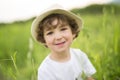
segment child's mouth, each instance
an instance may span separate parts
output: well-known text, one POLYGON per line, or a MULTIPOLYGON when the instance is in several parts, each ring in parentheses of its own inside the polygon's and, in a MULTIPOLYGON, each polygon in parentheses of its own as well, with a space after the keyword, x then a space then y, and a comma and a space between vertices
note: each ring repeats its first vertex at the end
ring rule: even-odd
POLYGON ((66 41, 55 44, 56 45, 63 45, 65 42, 66 41))

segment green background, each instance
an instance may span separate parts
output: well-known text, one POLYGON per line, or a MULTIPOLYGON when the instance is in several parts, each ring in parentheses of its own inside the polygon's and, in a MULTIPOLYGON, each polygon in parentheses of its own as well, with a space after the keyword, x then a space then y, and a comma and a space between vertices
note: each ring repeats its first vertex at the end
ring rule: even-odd
MULTIPOLYGON (((119 37, 120 31, 120 7, 119 5, 115 5, 109 4, 111 5, 92 5, 83 9, 72 9, 71 11, 73 12, 82 18, 84 22, 84 26, 82 30, 81 30, 78 38, 74 40, 74 41, 71 47, 78 48, 79 48, 87 54, 90 60, 91 60, 97 71, 97 72, 94 76, 96 80, 120 80, 120 35, 119 37)), ((1 22, 0 27, 0 80, 37 80, 37 70, 39 66, 42 61, 47 55, 49 52, 49 50, 40 44, 34 41, 31 36, 30 30, 32 22, 34 18, 29 19, 31 20, 23 21, 18 21, 11 23, 6 24, 1 22)))

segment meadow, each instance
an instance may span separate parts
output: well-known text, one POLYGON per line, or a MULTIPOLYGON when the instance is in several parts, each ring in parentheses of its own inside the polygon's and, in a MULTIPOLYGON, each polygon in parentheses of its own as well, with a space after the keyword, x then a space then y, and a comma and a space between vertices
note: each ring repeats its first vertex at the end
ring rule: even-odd
MULTIPOLYGON (((97 72, 94 76, 96 80, 120 80, 120 35, 119 37, 120 31, 120 13, 118 13, 115 7, 111 6, 112 7, 102 7, 102 12, 92 13, 94 12, 89 12, 83 13, 78 10, 73 10, 73 12, 82 18, 84 22, 83 29, 81 30, 79 35, 77 39, 75 39, 71 47, 79 48, 87 54, 95 67, 97 71, 97 72)), ((47 48, 36 42, 32 39, 30 31, 31 25, 33 18, 27 21, 20 21, 12 23, 7 24, 1 23, 0 26, 0 80, 37 80, 37 71, 38 67, 42 61, 47 55, 50 52, 47 48)))

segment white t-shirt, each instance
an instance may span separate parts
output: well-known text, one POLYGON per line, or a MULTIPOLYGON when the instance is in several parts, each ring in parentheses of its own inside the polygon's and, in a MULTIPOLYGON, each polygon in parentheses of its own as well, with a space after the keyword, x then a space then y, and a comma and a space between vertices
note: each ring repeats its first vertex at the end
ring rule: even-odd
POLYGON ((71 59, 69 61, 65 62, 64 63, 55 61, 51 59, 50 59, 49 55, 47 56, 40 66, 38 70, 38 80, 82 80, 81 74, 82 75, 83 73, 83 71, 86 76, 90 76, 94 74, 96 71, 95 69, 89 60, 86 54, 79 49, 75 49, 71 48, 70 51, 71 59))

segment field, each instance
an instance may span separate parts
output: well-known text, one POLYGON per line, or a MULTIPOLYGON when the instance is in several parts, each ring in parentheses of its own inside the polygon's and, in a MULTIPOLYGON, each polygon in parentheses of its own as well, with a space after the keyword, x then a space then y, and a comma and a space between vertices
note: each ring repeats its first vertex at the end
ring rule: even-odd
MULTIPOLYGON (((74 12, 79 16, 81 16, 84 22, 84 26, 80 33, 78 38, 74 40, 74 41, 71 47, 79 48, 83 51, 86 52, 96 69, 97 71, 97 73, 93 76, 97 79, 95 80, 120 80, 120 35, 119 37, 120 31, 120 13, 118 14, 116 14, 117 11, 113 8, 115 7, 109 7, 109 9, 105 7, 102 8, 102 13, 90 13, 81 14, 77 11, 78 12, 74 12)), ((37 43, 32 39, 30 31, 31 24, 33 20, 32 18, 31 20, 25 21, 21 21, 8 24, 0 24, 0 80, 37 80, 37 71, 38 67, 42 61, 49 52, 49 50, 41 45, 37 43)))

